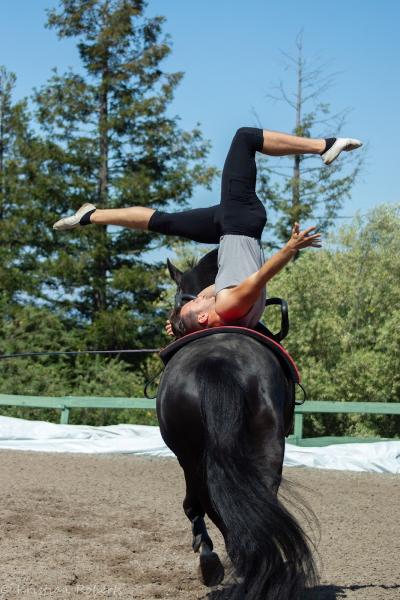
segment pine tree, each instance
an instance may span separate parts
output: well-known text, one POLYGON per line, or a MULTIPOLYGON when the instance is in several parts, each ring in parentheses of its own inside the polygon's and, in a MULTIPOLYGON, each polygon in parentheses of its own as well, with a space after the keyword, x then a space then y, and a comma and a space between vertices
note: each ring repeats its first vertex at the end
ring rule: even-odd
MULTIPOLYGON (((362 166, 363 154, 358 152, 340 159, 327 168, 319 157, 295 155, 271 165, 271 160, 264 157, 259 160, 259 195, 264 198, 276 217, 275 221, 270 225, 275 239, 283 242, 288 239, 293 223, 314 220, 322 230, 331 226, 346 197, 348 198, 362 166)), ((276 93, 269 94, 270 99, 285 102, 294 113, 293 135, 309 137, 332 137, 338 134, 345 123, 346 110, 333 114, 329 104, 321 101, 322 95, 331 87, 335 78, 324 64, 313 65, 304 57, 303 46, 303 36, 301 32, 296 40, 296 52, 294 56, 284 53, 286 70, 295 74, 295 87, 293 92, 288 92, 282 82, 277 86, 276 93)))
MULTIPOLYGON (((208 148, 198 128, 188 132, 179 128, 179 119, 167 112, 176 88, 182 78, 182 73, 165 73, 161 64, 171 51, 169 40, 162 32, 164 19, 160 17, 149 18, 145 16, 146 3, 141 0, 61 0, 58 9, 48 12, 48 26, 55 29, 60 38, 71 37, 77 40, 82 66, 81 72, 54 73, 48 84, 36 92, 37 114, 43 133, 47 189, 43 189, 43 204, 54 219, 76 209, 84 202, 91 202, 102 208, 140 205, 158 208, 185 205, 198 185, 209 186, 216 171, 205 164, 208 148)), ((161 242, 146 232, 88 227, 76 232, 58 235, 43 269, 47 303, 74 311, 78 319, 90 321, 94 343, 108 345, 132 344, 132 336, 137 334, 144 339, 152 336, 159 328, 152 304, 160 295, 160 266, 146 263, 146 253, 161 242)))
POLYGON ((31 192, 35 161, 36 141, 30 129, 30 116, 28 112, 26 99, 15 103, 13 99, 16 76, 0 66, 0 293, 4 302, 10 305, 20 301, 23 295, 35 294, 37 290, 34 268, 36 261, 35 252, 30 244, 32 237, 29 223, 32 206, 31 192))

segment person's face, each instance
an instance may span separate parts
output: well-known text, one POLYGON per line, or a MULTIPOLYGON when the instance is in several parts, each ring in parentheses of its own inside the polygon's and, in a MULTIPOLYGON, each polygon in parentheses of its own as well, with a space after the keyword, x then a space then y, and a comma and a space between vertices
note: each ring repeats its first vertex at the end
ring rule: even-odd
POLYGON ((206 324, 210 310, 214 307, 215 303, 215 298, 205 298, 201 296, 197 296, 196 298, 190 301, 183 305, 180 312, 181 316, 185 316, 187 314, 192 311, 197 315, 198 322, 201 324, 206 324))

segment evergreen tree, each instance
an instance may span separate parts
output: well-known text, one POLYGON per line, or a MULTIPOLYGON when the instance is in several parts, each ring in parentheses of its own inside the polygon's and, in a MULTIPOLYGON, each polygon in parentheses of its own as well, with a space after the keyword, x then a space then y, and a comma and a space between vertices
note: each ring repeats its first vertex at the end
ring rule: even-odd
MULTIPOLYGON (((76 209, 84 202, 92 202, 102 208, 138 205, 155 207, 180 206, 187 202, 197 185, 209 185, 216 171, 204 165, 209 145, 202 140, 199 128, 189 132, 180 129, 178 117, 168 115, 168 108, 183 73, 164 73, 161 63, 171 51, 169 39, 162 34, 163 17, 145 17, 146 3, 140 0, 61 0, 58 9, 49 11, 48 26, 54 28, 59 36, 76 38, 83 69, 79 73, 70 71, 62 75, 55 72, 48 84, 36 92, 37 114, 43 133, 47 189, 43 189, 42 203, 54 219, 76 209)), ((90 322, 93 343, 114 347, 131 343, 136 333, 145 344, 160 328, 152 305, 160 295, 161 267, 146 262, 146 253, 160 243, 146 232, 89 227, 68 234, 58 234, 47 259, 42 266, 47 302, 52 306, 61 306, 74 311, 78 318, 90 322)))
MULTIPOLYGON (((284 242, 288 239, 293 223, 312 220, 318 223, 322 230, 329 227, 343 205, 344 198, 348 198, 361 168, 363 155, 359 151, 336 161, 330 167, 324 166, 319 157, 296 155, 272 164, 270 159, 263 157, 259 159, 259 191, 277 218, 270 226, 276 239, 284 242)), ((345 123, 346 111, 333 114, 329 104, 321 101, 321 97, 331 86, 335 77, 328 73, 326 65, 312 65, 303 55, 303 37, 301 32, 296 40, 296 48, 297 52, 295 56, 284 53, 286 70, 295 74, 295 82, 294 91, 288 93, 282 81, 278 86, 275 93, 269 94, 270 99, 285 102, 294 113, 294 121, 293 133, 298 136, 313 137, 331 137, 338 134, 345 123)))
POLYGON ((31 197, 32 177, 34 169, 32 160, 35 149, 35 140, 29 128, 29 117, 26 101, 14 102, 13 95, 16 79, 15 75, 0 66, 0 293, 5 303, 14 303, 20 300, 23 293, 27 294, 34 293, 36 288, 34 272, 35 258, 33 250, 30 245, 31 233, 28 223, 32 206, 31 197))

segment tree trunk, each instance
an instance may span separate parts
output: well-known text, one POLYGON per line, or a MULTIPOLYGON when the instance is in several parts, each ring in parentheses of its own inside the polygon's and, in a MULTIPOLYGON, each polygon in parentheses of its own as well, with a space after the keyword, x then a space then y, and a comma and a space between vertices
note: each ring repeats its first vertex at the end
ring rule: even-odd
POLYGON ((98 202, 100 205, 107 204, 108 196, 108 148, 109 144, 108 135, 108 88, 107 79, 108 73, 106 68, 103 74, 103 80, 101 84, 99 114, 99 140, 100 158, 99 178, 98 197, 98 202))
MULTIPOLYGON (((297 79, 296 108, 296 120, 295 135, 301 135, 302 131, 302 114, 303 70, 302 45, 301 37, 298 42, 297 79)), ((294 221, 300 221, 301 203, 300 193, 301 181, 301 170, 300 166, 301 162, 301 155, 295 155, 293 161, 292 198, 292 216, 294 221)))
MULTIPOLYGON (((108 163, 109 154, 108 123, 108 98, 109 94, 108 81, 108 57, 106 56, 100 87, 99 100, 99 171, 98 194, 98 205, 105 209, 108 202, 109 174, 108 163)), ((107 275, 108 265, 107 236, 107 226, 97 229, 97 250, 95 256, 93 296, 94 310, 95 312, 107 309, 107 275)))
MULTIPOLYGON (((1 79, 0 81, 0 194, 3 201, 4 181, 4 154, 5 150, 4 145, 4 116, 3 103, 4 101, 2 92, 1 79)), ((2 204, 1 202, 0 211, 2 210, 2 204)), ((1 211, 0 215, 1 216, 1 211)))

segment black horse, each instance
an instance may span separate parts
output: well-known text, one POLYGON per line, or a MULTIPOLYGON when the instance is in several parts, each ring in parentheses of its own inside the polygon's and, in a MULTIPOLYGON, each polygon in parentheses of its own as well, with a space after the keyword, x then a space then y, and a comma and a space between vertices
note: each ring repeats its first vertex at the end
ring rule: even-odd
MULTIPOLYGON (((214 549, 203 519, 206 513, 222 533, 235 576, 234 584, 217 589, 212 594, 212 599, 247 600, 294 600, 300 596, 305 586, 315 582, 316 572, 308 541, 299 524, 281 503, 277 495, 281 479, 285 440, 292 422, 294 406, 294 385, 274 353, 251 337, 229 333, 220 333, 195 340, 181 348, 167 364, 160 383, 157 399, 157 409, 161 433, 166 443, 176 455, 185 474, 186 492, 183 508, 192 525, 194 551, 200 553, 200 575, 204 584, 211 586, 222 583, 225 570, 214 549)), ((182 302, 182 294, 195 294, 214 281, 216 272, 216 250, 207 255, 191 270, 183 273, 169 262, 169 270, 178 287, 176 302, 182 302)))

